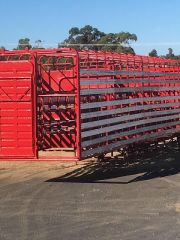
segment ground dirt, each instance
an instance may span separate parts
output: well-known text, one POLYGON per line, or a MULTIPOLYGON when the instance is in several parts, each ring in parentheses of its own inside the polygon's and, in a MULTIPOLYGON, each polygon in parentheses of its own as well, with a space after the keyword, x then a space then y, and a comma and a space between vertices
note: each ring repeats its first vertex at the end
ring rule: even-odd
POLYGON ((119 158, 114 158, 108 157, 104 159, 97 160, 93 159, 81 162, 77 164, 72 162, 68 163, 50 162, 0 162, 0 240, 10 240, 14 239, 21 240, 84 240, 88 239, 95 240, 137 240, 154 240, 171 240, 180 239, 180 153, 174 143, 166 147, 159 147, 147 149, 143 152, 135 152, 130 155, 126 162, 119 158))

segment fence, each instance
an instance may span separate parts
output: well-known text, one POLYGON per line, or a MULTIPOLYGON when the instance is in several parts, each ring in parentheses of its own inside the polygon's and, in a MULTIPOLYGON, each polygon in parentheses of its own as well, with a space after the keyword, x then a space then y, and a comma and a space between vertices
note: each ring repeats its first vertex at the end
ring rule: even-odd
POLYGON ((106 52, 84 51, 64 48, 60 49, 50 49, 4 51, 0 52, 0 159, 22 159, 27 158, 32 159, 77 160, 100 155, 144 142, 158 141, 162 139, 178 135, 180 130, 180 103, 179 99, 180 87, 180 62, 166 59, 106 52))

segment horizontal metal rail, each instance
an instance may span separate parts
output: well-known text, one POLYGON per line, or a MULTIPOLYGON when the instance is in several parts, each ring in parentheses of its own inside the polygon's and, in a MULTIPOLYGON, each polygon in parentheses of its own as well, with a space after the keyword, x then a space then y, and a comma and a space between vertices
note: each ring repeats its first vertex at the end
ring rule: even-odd
POLYGON ((103 147, 98 146, 97 148, 93 148, 88 150, 82 151, 81 156, 84 158, 90 156, 99 154, 104 153, 102 154, 109 152, 113 150, 118 149, 125 146, 129 144, 131 144, 143 141, 147 139, 149 140, 158 139, 165 137, 171 136, 176 133, 179 132, 180 132, 180 129, 170 129, 162 131, 162 133, 158 132, 156 133, 144 134, 143 136, 139 136, 135 138, 130 138, 132 139, 118 141, 115 143, 114 143, 107 145, 101 146, 103 147))
POLYGON ((83 130, 100 126, 101 128, 104 125, 106 125, 118 123, 125 121, 133 120, 138 119, 149 117, 160 116, 173 114, 180 113, 180 109, 172 109, 170 110, 165 110, 149 112, 143 112, 136 114, 126 115, 118 117, 112 117, 101 120, 97 120, 84 123, 81 124, 81 129, 83 130))
POLYGON ((101 128, 92 130, 85 131, 81 133, 81 137, 83 138, 85 137, 89 137, 104 133, 106 133, 114 131, 131 127, 135 127, 140 125, 144 125, 150 123, 165 121, 170 120, 174 120, 180 118, 180 114, 176 114, 178 115, 173 115, 169 116, 161 117, 146 119, 135 121, 130 122, 126 123, 123 123, 111 126, 101 128))
MULTIPOLYGON (((17 80, 22 79, 20 80, 24 79, 22 80, 28 80, 32 78, 30 77, 23 77, 18 75, 14 77, 14 73, 12 74, 13 76, 5 77, 7 76, 1 77, 0 76, 0 80, 6 80, 4 79, 9 80, 17 80)), ((7 81, 6 85, 8 83, 7 81)), ((26 71, 26 73, 27 73, 27 72, 26 71)))
POLYGON ((180 79, 176 80, 164 79, 141 79, 133 78, 131 79, 80 79, 80 84, 81 86, 92 85, 109 84, 125 84, 130 83, 134 84, 139 83, 150 83, 171 84, 180 84, 180 79))
POLYGON ((102 76, 119 75, 137 76, 175 76, 180 77, 180 74, 178 73, 161 72, 152 72, 138 71, 134 71, 133 69, 130 71, 124 71, 108 70, 89 70, 81 69, 80 71, 80 75, 97 75, 102 76))
POLYGON ((135 92, 152 91, 169 91, 180 90, 180 86, 176 87, 171 87, 153 86, 151 87, 130 87, 108 88, 89 89, 81 89, 80 91, 80 95, 88 95, 103 94, 118 93, 135 92))
POLYGON ((56 94, 39 94, 38 97, 74 97, 78 94, 74 94, 66 93, 58 94, 54 93, 56 94))
POLYGON ((128 104, 141 103, 151 101, 157 101, 174 100, 180 100, 180 96, 178 95, 174 96, 170 96, 146 97, 126 99, 110 101, 95 102, 87 103, 81 103, 81 110, 86 109, 96 108, 101 107, 113 106, 117 105, 128 104))
MULTIPOLYGON (((21 103, 22 102, 21 98, 20 100, 9 99, 11 100, 0 100, 1 103, 7 103, 11 102, 16 103, 21 103)), ((29 102, 29 100, 23 100, 23 103, 29 102)))
POLYGON ((93 145, 98 144, 109 141, 115 140, 121 137, 128 136, 129 136, 146 132, 154 130, 162 129, 163 128, 172 127, 180 124, 180 121, 173 121, 175 122, 171 122, 160 124, 155 125, 146 127, 142 127, 137 129, 131 130, 126 131, 113 134, 104 136, 103 137, 99 136, 99 137, 94 139, 82 140, 81 147, 83 148, 88 147, 93 145))
POLYGON ((171 103, 151 104, 148 104, 140 106, 127 107, 123 108, 117 108, 109 110, 93 111, 91 109, 91 112, 81 113, 81 118, 82 120, 87 119, 93 118, 102 117, 110 115, 114 115, 122 113, 129 113, 134 111, 145 110, 149 110, 159 108, 178 107, 176 108, 180 107, 180 102, 175 102, 171 103))

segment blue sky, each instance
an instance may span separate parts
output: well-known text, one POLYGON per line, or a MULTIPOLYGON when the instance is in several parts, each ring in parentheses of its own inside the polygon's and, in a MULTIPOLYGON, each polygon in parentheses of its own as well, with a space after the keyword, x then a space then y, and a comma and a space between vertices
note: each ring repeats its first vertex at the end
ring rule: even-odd
POLYGON ((88 24, 98 28, 102 31, 107 32, 114 32, 127 31, 134 33, 138 36, 138 42, 133 46, 137 54, 148 54, 148 52, 154 48, 156 48, 159 54, 165 54, 170 46, 171 46, 176 54, 180 54, 180 0, 31 0, 27 1, 21 0, 1 0, 0 9, 1 7, 0 27, 1 31, 0 38, 0 44, 9 48, 15 47, 17 45, 18 39, 25 37, 30 38, 32 44, 39 39, 43 40, 45 46, 55 47, 57 43, 62 41, 67 37, 69 29, 74 26, 81 27, 88 24))

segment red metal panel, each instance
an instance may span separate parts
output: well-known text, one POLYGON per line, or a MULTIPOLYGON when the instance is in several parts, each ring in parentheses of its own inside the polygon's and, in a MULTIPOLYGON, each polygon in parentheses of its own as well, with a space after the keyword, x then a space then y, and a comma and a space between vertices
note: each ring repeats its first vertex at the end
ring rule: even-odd
POLYGON ((36 158, 36 145, 35 147, 36 138, 35 113, 36 115, 35 101, 34 94, 35 96, 34 81, 34 66, 32 62, 28 61, 1 61, 0 64, 0 158, 3 159, 9 158, 13 159, 24 158, 36 158))
POLYGON ((180 103, 179 99, 180 89, 180 62, 159 58, 106 52, 86 51, 79 51, 64 48, 60 49, 29 50, 17 51, 1 51, 0 77, 0 156, 7 157, 36 157, 36 147, 39 151, 39 159, 80 159, 101 154, 143 142, 156 141, 180 133, 180 103), (75 155, 59 155, 59 152, 72 150, 75 155), (37 64, 30 65, 35 57, 37 64), (37 143, 36 140, 36 123, 37 127, 37 143), (33 72, 36 72, 35 82, 33 72), (35 101, 37 96, 37 110, 35 101))
POLYGON ((179 101, 180 87, 180 62, 164 59, 129 55, 114 53, 108 53, 88 51, 79 52, 80 58, 80 84, 81 106, 81 144, 82 158, 102 154, 142 142, 158 141, 160 139, 170 137, 180 133, 180 105, 179 101))

